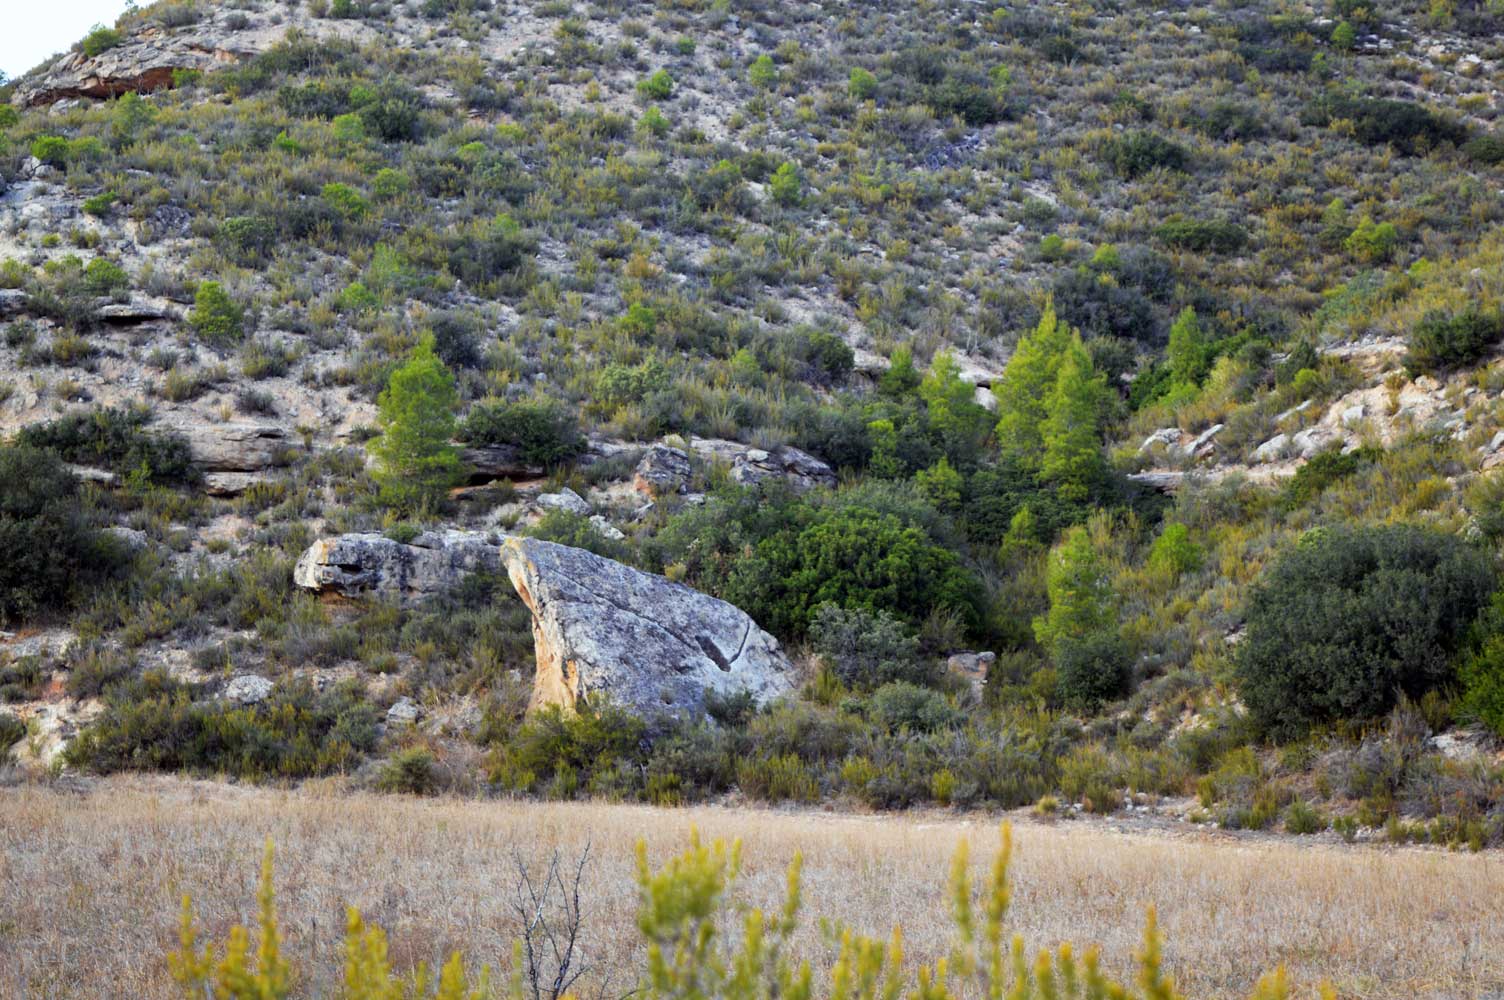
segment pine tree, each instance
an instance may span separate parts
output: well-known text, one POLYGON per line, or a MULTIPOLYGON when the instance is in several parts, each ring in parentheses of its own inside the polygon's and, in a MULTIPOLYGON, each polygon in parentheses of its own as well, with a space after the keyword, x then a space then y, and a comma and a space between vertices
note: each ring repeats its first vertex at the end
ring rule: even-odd
POLYGON ((1046 574, 1046 586, 1050 604, 1047 615, 1034 618, 1033 627, 1038 643, 1053 651, 1069 643, 1082 641, 1094 635, 1116 630, 1116 612, 1105 563, 1094 547, 1086 528, 1078 525, 1070 529, 1050 554, 1046 574))
POLYGON ((1047 415, 1040 429, 1043 445, 1040 473, 1041 479, 1058 484, 1061 495, 1074 500, 1084 500, 1102 477, 1104 467, 1099 431, 1105 388, 1103 378, 1096 374, 1078 334, 1073 334, 1057 373, 1055 384, 1046 404, 1047 415))
POLYGON ((431 510, 463 475, 457 448, 451 442, 455 429, 454 411, 459 401, 453 376, 434 352, 434 339, 430 334, 421 340, 406 363, 391 374, 388 385, 378 398, 378 416, 384 433, 369 446, 379 463, 375 475, 384 501, 395 507, 411 511, 431 510))
POLYGON ((1004 455, 1013 458, 1026 468, 1038 469, 1044 451, 1041 426, 1048 417, 1047 403, 1056 383, 1060 363, 1071 341, 1071 328, 1057 320, 1053 302, 1049 302, 1034 332, 1021 338, 1007 366, 1001 383, 993 388, 998 401, 997 439, 1004 455))
POLYGON ((1168 365, 1175 383, 1198 385, 1207 370, 1209 358, 1209 346, 1202 331, 1194 307, 1187 306, 1178 316, 1170 331, 1167 353, 1168 365))
POLYGON ((940 352, 934 357, 929 371, 920 383, 918 392, 926 404, 929 428, 939 435, 948 452, 964 460, 981 445, 988 432, 992 416, 975 400, 976 388, 961 378, 959 364, 950 352, 940 352))

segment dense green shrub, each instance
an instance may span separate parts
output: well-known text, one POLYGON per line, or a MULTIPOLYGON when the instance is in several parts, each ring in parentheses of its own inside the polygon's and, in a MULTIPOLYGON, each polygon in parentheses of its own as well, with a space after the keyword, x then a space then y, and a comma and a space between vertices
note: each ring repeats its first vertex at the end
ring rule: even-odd
POLYGON ((84 38, 81 43, 81 48, 85 55, 92 58, 123 43, 124 37, 120 32, 104 25, 96 25, 84 38))
POLYGON ((1497 735, 1504 736, 1504 591, 1495 594, 1470 633, 1467 651, 1459 667, 1459 676, 1463 689, 1461 704, 1462 712, 1480 721, 1497 735))
POLYGON ((541 787, 555 797, 568 798, 592 786, 592 777, 610 773, 621 763, 639 763, 644 746, 645 724, 637 717, 608 703, 581 706, 579 711, 565 712, 557 706, 548 706, 529 716, 504 742, 493 750, 490 760, 491 781, 523 791, 541 787))
POLYGON ((432 794, 437 788, 437 776, 435 772, 435 758, 428 749, 420 747, 412 747, 398 752, 384 762, 376 779, 377 788, 382 791, 418 795, 432 794))
POLYGON ((458 399, 453 376, 435 355, 431 334, 419 342, 406 362, 392 373, 378 400, 378 415, 383 434, 368 446, 379 463, 374 475, 381 488, 384 500, 395 507, 410 510, 433 510, 444 498, 448 489, 458 483, 463 475, 457 449, 450 443, 455 431, 454 412, 458 399))
POLYGON ((212 345, 222 347, 238 344, 244 335, 245 314, 242 306, 234 300, 218 281, 203 281, 197 288, 193 307, 188 316, 188 323, 201 338, 212 345))
POLYGON ((102 578, 122 556, 118 543, 93 529, 83 508, 76 479, 52 453, 27 446, 0 446, 0 550, 6 554, 0 561, 0 622, 7 622, 58 609, 72 599, 81 588, 102 578))
POLYGON ((1361 447, 1350 452, 1326 451, 1317 454, 1301 465, 1286 483, 1281 498, 1284 505, 1291 510, 1300 507, 1313 501, 1332 485, 1354 474, 1362 468, 1375 462, 1383 453, 1379 448, 1361 447))
POLYGON ((555 399, 541 397, 517 402, 500 401, 479 403, 470 410, 460 428, 460 438, 475 445, 511 445, 517 447, 523 460, 530 464, 551 467, 571 460, 582 452, 586 442, 578 427, 576 415, 568 406, 555 399))
POLYGON ((1352 97, 1330 93, 1310 103, 1302 112, 1302 124, 1325 126, 1336 120, 1350 122, 1357 139, 1371 145, 1390 144, 1406 155, 1419 155, 1443 142, 1461 145, 1469 138, 1466 126, 1421 106, 1407 101, 1352 97))
POLYGON ((927 733, 951 727, 959 723, 961 715, 940 692, 903 681, 894 681, 876 689, 870 699, 870 712, 873 720, 891 732, 927 733))
POLYGON ((1089 710, 1121 697, 1127 690, 1131 667, 1131 651, 1126 642, 1114 631, 1103 630, 1063 640, 1056 644, 1054 656, 1057 673, 1057 685, 1060 696, 1068 705, 1089 710))
POLYGON ((158 672, 148 672, 132 682, 117 684, 106 693, 104 712, 66 747, 65 758, 70 765, 105 773, 128 770, 178 770, 204 774, 222 774, 250 780, 305 777, 353 769, 377 742, 377 715, 355 681, 318 693, 306 681, 280 683, 263 703, 242 708, 221 700, 201 700, 201 691, 158 672))
POLYGON ((17 434, 17 444, 54 451, 66 461, 81 465, 102 466, 123 476, 144 474, 149 482, 167 484, 192 484, 200 477, 187 440, 177 433, 149 431, 150 412, 142 408, 78 410, 49 423, 29 425, 17 434))
POLYGON ((1400 693, 1415 698, 1450 681, 1467 626, 1487 600, 1496 580, 1492 560, 1460 539, 1430 529, 1408 526, 1316 528, 1280 558, 1254 590, 1247 609, 1247 636, 1238 646, 1237 671, 1241 693, 1253 717, 1265 730, 1279 736, 1298 735, 1317 723, 1346 718, 1371 718, 1387 710, 1400 693))
POLYGON ((0 712, 0 764, 6 763, 11 754, 11 748, 27 735, 27 725, 16 716, 7 712, 0 712))
POLYGON ((1186 170, 1190 161, 1190 154, 1184 147, 1153 132, 1134 131, 1110 139, 1103 146, 1101 153, 1103 159, 1120 177, 1132 179, 1154 169, 1186 170))
POLYGON ((1222 220, 1198 220, 1173 217, 1155 229, 1155 237, 1170 246, 1200 252, 1232 253, 1242 248, 1248 239, 1244 228, 1238 224, 1222 220))
POLYGON ((1451 313, 1435 310, 1426 314, 1411 333, 1405 363, 1412 376, 1474 362, 1504 337, 1504 316, 1498 309, 1483 309, 1470 305, 1461 312, 1451 313))
POLYGON ((893 681, 924 682, 931 671, 920 658, 917 640, 901 622, 890 614, 882 612, 875 613, 861 608, 845 609, 833 604, 818 607, 812 616, 810 633, 812 646, 845 686, 858 689, 874 688, 893 681))
POLYGON ((640 95, 647 99, 658 101, 668 100, 672 95, 674 88, 674 82, 673 78, 666 69, 659 69, 650 76, 643 79, 637 84, 637 90, 640 95))

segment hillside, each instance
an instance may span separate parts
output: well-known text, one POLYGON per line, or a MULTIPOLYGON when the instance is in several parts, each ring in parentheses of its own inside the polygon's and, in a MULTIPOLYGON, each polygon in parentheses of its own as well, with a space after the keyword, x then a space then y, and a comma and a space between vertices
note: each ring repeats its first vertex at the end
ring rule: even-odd
MULTIPOLYGON (((0 737, 26 772, 164 770, 268 782, 342 773, 368 788, 680 803, 731 797, 891 810, 924 804, 1129 814, 1335 838, 1494 846, 1504 842, 1504 598, 1497 598, 1504 520, 1501 236, 1500 14, 1474 5, 811 3, 167 2, 140 9, 6 87, 0 129, 0 590, 0 737), (432 539, 526 534, 604 558, 577 563, 643 592, 620 563, 725 601, 733 655, 699 637, 706 660, 728 673, 755 625, 791 657, 794 695, 762 705, 723 690, 664 717, 603 702, 544 709, 533 676, 564 689, 584 656, 545 628, 516 568, 453 572, 432 588, 295 583, 294 563, 317 542, 359 532, 409 564, 432 539)), ((593 595, 633 624, 654 612, 593 595)))

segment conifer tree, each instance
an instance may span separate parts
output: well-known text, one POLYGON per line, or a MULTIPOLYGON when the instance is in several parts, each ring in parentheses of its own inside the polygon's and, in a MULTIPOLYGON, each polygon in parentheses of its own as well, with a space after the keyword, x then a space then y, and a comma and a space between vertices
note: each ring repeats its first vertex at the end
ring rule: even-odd
POLYGON ((1062 495, 1075 500, 1085 499, 1093 486, 1100 482, 1103 472, 1103 461, 1099 431, 1105 387, 1102 377, 1096 374, 1078 334, 1073 334, 1059 367, 1054 387, 1046 403, 1046 418, 1040 428, 1043 446, 1040 473, 1042 479, 1057 484, 1062 495))
POLYGON ((1209 359, 1209 346, 1201 329, 1197 315, 1193 307, 1187 306, 1178 316, 1170 330, 1167 352, 1168 365, 1175 383, 1198 385, 1206 372, 1209 359))
POLYGON ((1056 384, 1059 367, 1071 339, 1071 331, 1067 325, 1058 321, 1051 301, 1034 331, 1021 338, 1007 366, 1001 383, 994 388, 998 403, 997 439, 1003 454, 1028 469, 1038 469, 1044 451, 1041 426, 1048 416, 1047 402, 1056 384))
POLYGON ((1057 653, 1061 647, 1116 628, 1116 614, 1106 566, 1093 545, 1087 529, 1079 525, 1068 530, 1062 541, 1050 552, 1045 583, 1050 604, 1048 614, 1034 618, 1033 627, 1038 643, 1057 653))
POLYGON ((452 443, 458 397, 453 376, 434 352, 434 338, 430 333, 421 340, 406 363, 393 372, 378 400, 378 416, 384 433, 369 446, 379 463, 374 476, 381 488, 382 499, 394 507, 410 511, 432 510, 463 474, 457 448, 452 443))

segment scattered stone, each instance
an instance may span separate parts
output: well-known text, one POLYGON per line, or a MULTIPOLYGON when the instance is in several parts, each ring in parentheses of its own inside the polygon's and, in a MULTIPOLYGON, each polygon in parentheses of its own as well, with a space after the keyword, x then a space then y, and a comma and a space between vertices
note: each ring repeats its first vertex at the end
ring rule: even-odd
POLYGON ((275 686, 272 680, 256 675, 241 675, 230 680, 225 686, 221 695, 223 699, 244 706, 257 704, 269 697, 275 686))
POLYGON ((962 652, 951 655, 947 661, 947 666, 950 671, 964 678, 969 682, 974 693, 980 696, 989 673, 997 658, 995 652, 987 651, 978 652, 962 652))
POLYGON ((612 524, 602 515, 595 514, 589 518, 592 524, 600 534, 610 540, 619 541, 625 540, 626 535, 612 524))
POLYGON ((1262 444, 1254 450, 1251 457, 1254 462, 1263 463, 1277 461, 1284 457, 1285 450, 1290 443, 1290 436, 1281 432, 1262 444))
POLYGON ((536 502, 537 506, 549 510, 562 510, 576 515, 585 516, 591 514, 591 505, 577 493, 568 487, 564 487, 559 492, 550 494, 543 494, 537 497, 536 502))
POLYGON ((732 459, 731 478, 741 485, 752 485, 776 478, 784 478, 799 492, 821 487, 835 487, 838 477, 827 464, 799 449, 784 445, 770 451, 749 448, 732 459))
POLYGON ((136 551, 146 547, 149 541, 149 537, 146 532, 121 525, 114 525, 104 529, 106 533, 118 539, 131 551, 136 551))
POLYGON ((419 705, 409 697, 404 696, 398 699, 388 710, 386 714, 386 721, 388 726, 398 728, 404 728, 413 726, 421 716, 422 711, 419 705))

